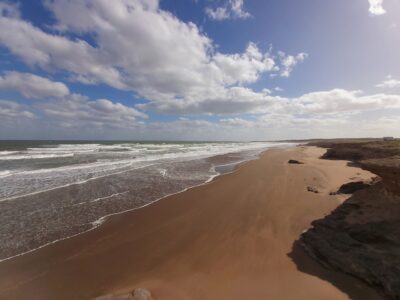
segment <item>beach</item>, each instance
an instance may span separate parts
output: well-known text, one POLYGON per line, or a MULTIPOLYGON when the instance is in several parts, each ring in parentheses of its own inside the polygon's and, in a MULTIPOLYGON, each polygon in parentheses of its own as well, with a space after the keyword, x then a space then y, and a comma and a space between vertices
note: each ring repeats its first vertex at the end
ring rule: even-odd
POLYGON ((351 277, 323 269, 298 249, 293 248, 295 242, 312 221, 321 218, 330 212, 347 198, 342 195, 328 195, 344 183, 353 180, 372 178, 373 174, 353 166, 348 166, 346 161, 318 159, 326 150, 315 147, 301 146, 293 148, 268 150, 258 159, 241 164, 236 171, 217 177, 208 183, 162 199, 146 207, 110 217, 98 228, 0 263, 0 299, 88 299, 109 294, 123 294, 137 288, 144 288, 150 291, 154 299, 179 300, 194 299, 280 299, 381 299, 377 294, 361 282, 351 277), (296 159, 305 163, 300 165, 288 164, 288 159, 296 159), (298 270, 299 266, 314 271, 318 276, 298 270), (307 187, 317 189, 318 193, 308 192, 307 187))

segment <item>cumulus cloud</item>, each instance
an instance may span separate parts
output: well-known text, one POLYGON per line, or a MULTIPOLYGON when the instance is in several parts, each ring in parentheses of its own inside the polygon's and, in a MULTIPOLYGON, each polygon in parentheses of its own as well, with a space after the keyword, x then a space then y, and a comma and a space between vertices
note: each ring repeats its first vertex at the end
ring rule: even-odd
POLYGON ((370 14, 375 15, 382 15, 386 13, 385 9, 383 7, 383 0, 368 0, 369 2, 369 10, 370 14))
POLYGON ((39 103, 37 107, 49 121, 54 123, 61 127, 74 128, 83 128, 88 127, 93 129, 106 128, 123 128, 125 129, 138 127, 138 119, 142 119, 147 117, 146 115, 133 108, 124 105, 120 103, 116 103, 106 99, 91 100, 87 97, 77 94, 72 94, 65 98, 57 101, 50 101, 43 103, 39 103))
MULTIPOLYGON (((87 84, 105 84, 117 89, 133 91, 145 98, 145 103, 132 107, 106 99, 91 99, 83 95, 71 93, 65 83, 52 81, 34 74, 11 72, 0 75, 0 89, 17 91, 27 98, 43 99, 27 107, 4 99, 0 103, 0 114, 2 120, 20 117, 68 129, 90 128, 94 130, 113 129, 145 132, 154 137, 162 133, 172 138, 191 129, 189 133, 198 132, 199 137, 207 138, 202 133, 223 135, 226 130, 233 134, 241 128, 243 135, 257 129, 259 134, 269 128, 276 128, 282 131, 289 129, 297 132, 312 127, 322 127, 324 133, 337 132, 337 128, 349 126, 350 122, 348 117, 375 111, 400 109, 400 95, 386 93, 366 94, 362 92, 340 89, 313 92, 291 98, 274 95, 271 90, 279 92, 280 88, 256 91, 248 86, 267 74, 289 77, 296 66, 307 58, 307 53, 289 54, 280 51, 276 56, 270 51, 264 51, 255 43, 249 42, 241 53, 221 53, 216 46, 195 24, 182 22, 170 13, 161 10, 157 0, 116 0, 112 2, 99 0, 46 1, 46 5, 55 17, 57 31, 45 31, 20 18, 16 5, 0 5, 0 43, 30 66, 54 73, 58 72, 70 79, 87 84), (146 115, 143 111, 154 111, 159 113, 188 116, 172 123, 153 122, 145 123, 146 115), (203 120, 190 120, 193 115, 217 115, 220 121, 216 123, 203 120), (78 37, 90 34, 94 39, 90 44, 78 37), (252 118, 239 118, 242 113, 252 114, 252 118)), ((246 13, 243 9, 243 1, 228 1, 226 13, 231 17, 246 13)), ((400 86, 399 80, 389 77, 377 86, 381 88, 394 88, 400 86)), ((397 120, 391 120, 391 124, 396 124, 397 120)))
POLYGON ((28 110, 23 106, 19 104, 12 101, 4 100, 0 100, 0 114, 1 118, 4 122, 6 120, 10 121, 9 120, 15 121, 16 119, 23 118, 33 119, 36 117, 35 116, 32 112, 28 110))
MULTIPOLYGON (((47 7, 54 15, 58 23, 54 26, 60 34, 48 33, 17 17, 3 15, 0 19, 0 42, 29 65, 39 67, 45 70, 67 72, 69 78, 87 84, 103 83, 118 89, 135 91, 150 102, 146 107, 200 107, 196 110, 206 113, 214 113, 213 108, 220 107, 222 103, 233 106, 247 98, 239 100, 227 97, 230 95, 235 96, 243 85, 255 82, 265 73, 280 73, 287 78, 297 63, 305 59, 306 54, 288 55, 280 52, 278 62, 270 52, 262 52, 255 43, 250 42, 243 53, 223 53, 216 51, 216 45, 195 24, 182 22, 173 15, 160 9, 156 0, 116 0, 112 2, 106 1, 73 0, 69 1, 54 0, 45 2, 47 7), (94 43, 90 44, 78 38, 70 39, 68 33, 93 35, 94 43)), ((231 9, 236 15, 245 14, 242 10, 243 1, 229 1, 231 9)), ((252 98, 248 106, 255 106, 252 98)), ((256 98, 264 97, 260 93, 256 98)), ((250 91, 245 94, 255 93, 250 91)))
POLYGON ((139 130, 143 128, 144 124, 141 120, 148 117, 133 108, 106 99, 90 100, 89 98, 76 94, 72 94, 62 99, 58 98, 51 101, 30 102, 30 105, 22 105, 12 101, 0 100, 0 138, 5 139, 10 139, 21 138, 25 139, 38 138, 47 138, 98 139, 125 139, 129 136, 135 136, 139 130))
MULTIPOLYGON (((172 122, 141 122, 147 116, 135 109, 106 99, 91 100, 87 97, 75 94, 49 101, 31 102, 32 108, 25 107, 10 101, 0 101, 0 136, 3 136, 1 127, 8 119, 15 128, 21 124, 15 122, 15 118, 30 120, 35 123, 29 127, 36 128, 51 127, 52 131, 72 133, 75 138, 91 134, 96 138, 103 137, 116 138, 116 134, 122 134, 120 138, 187 139, 241 139, 245 140, 326 137, 344 137, 374 135, 395 135, 395 131, 400 123, 400 95, 373 94, 369 95, 358 91, 335 90, 308 93, 296 98, 287 98, 272 96, 265 93, 263 97, 253 99, 252 113, 247 119, 234 112, 248 108, 249 100, 235 103, 236 108, 231 110, 234 116, 221 117, 218 122, 203 120, 197 116, 179 119, 172 122), (39 117, 35 119, 32 110, 36 111, 39 117)), ((180 108, 186 112, 207 108, 193 106, 189 107, 172 108, 173 112, 180 108)), ((225 113, 225 104, 217 108, 225 113)), ((245 94, 246 90, 236 91, 245 94)))
POLYGON ((400 118, 398 115, 400 109, 397 109, 397 115, 387 116, 383 117, 369 112, 362 112, 356 115, 340 114, 329 115, 323 114, 307 115, 309 116, 284 113, 272 113, 262 114, 257 117, 251 119, 247 119, 238 117, 228 118, 223 118, 216 122, 212 122, 199 119, 183 119, 166 123, 153 123, 141 129, 147 137, 176 139, 178 137, 182 139, 193 139, 208 140, 212 139, 225 140, 259 140, 321 138, 354 137, 391 136, 396 134, 396 129, 400 127, 400 118))
POLYGON ((218 7, 214 9, 207 7, 205 10, 206 13, 209 18, 213 20, 219 20, 219 21, 227 19, 230 17, 227 7, 218 7))
POLYGON ((194 99, 183 101, 176 100, 164 101, 156 101, 144 104, 138 105, 138 108, 156 111, 160 113, 173 114, 188 114, 192 115, 199 114, 212 114, 216 115, 229 114, 237 114, 246 112, 255 113, 266 111, 276 104, 281 99, 278 97, 269 96, 267 91, 265 91, 260 93, 244 87, 231 87, 233 88, 228 88, 214 94, 210 93, 209 98, 205 98, 201 101, 194 99))
POLYGON ((400 128, 400 118, 398 112, 397 115, 380 116, 372 120, 366 118, 360 121, 358 126, 354 126, 354 130, 356 135, 365 135, 365 131, 371 136, 398 136, 398 128, 400 128))
POLYGON ((72 94, 64 83, 52 81, 43 77, 28 73, 8 72, 3 76, 0 76, 0 89, 5 89, 19 92, 27 98, 35 98, 43 100, 24 106, 12 101, 0 100, 0 115, 3 120, 14 121, 18 118, 34 118, 33 110, 40 114, 42 121, 52 123, 54 126, 97 129, 100 128, 132 128, 137 127, 141 119, 147 118, 147 115, 134 108, 106 99, 100 99, 92 100, 88 97, 80 94, 72 94))
MULTIPOLYGON (((235 96, 241 86, 257 81, 263 74, 280 72, 288 77, 295 65, 307 56, 303 53, 291 56, 281 53, 279 63, 270 52, 263 53, 256 44, 250 42, 244 52, 229 54, 218 52, 215 45, 195 24, 182 22, 171 14, 160 9, 156 0, 116 0, 112 2, 96 0, 76 0, 66 1, 54 0, 46 2, 46 6, 54 15, 57 21, 56 27, 60 34, 48 33, 19 18, 3 15, 0 19, 0 42, 28 64, 47 70, 55 70, 67 72, 70 78, 88 84, 104 83, 118 89, 135 91, 150 102, 147 107, 184 107, 208 113, 214 113, 214 106, 220 109, 222 104, 228 106, 239 107, 236 102, 240 102, 242 107, 247 96, 239 100, 228 97, 235 96), (66 36, 69 32, 77 34, 91 34, 96 41, 92 44, 77 38, 71 39, 66 36)), ((242 1, 229 1, 231 9, 237 15, 244 14, 242 1)), ((252 99, 248 106, 255 105, 252 99)))
POLYGON ((394 94, 385 94, 383 93, 367 95, 360 91, 350 91, 342 89, 335 89, 327 91, 319 91, 304 94, 298 97, 291 98, 283 97, 276 95, 270 95, 269 90, 261 92, 254 92, 253 90, 243 87, 235 87, 225 90, 225 94, 218 94, 218 97, 212 98, 202 101, 174 101, 152 102, 140 105, 138 107, 145 110, 153 110, 162 113, 173 114, 177 113, 182 114, 194 115, 199 114, 206 114, 211 111, 216 115, 249 113, 256 114, 266 113, 301 114, 306 115, 348 113, 358 113, 358 112, 400 107, 400 95, 394 94))
POLYGON ((390 75, 388 75, 385 80, 384 80, 380 83, 376 85, 376 87, 386 89, 390 89, 399 88, 400 86, 400 80, 398 80, 394 78, 390 75))
POLYGON ((219 6, 214 8, 208 7, 205 10, 205 11, 207 15, 210 19, 219 21, 227 19, 245 19, 251 17, 251 14, 244 10, 244 0, 228 0, 223 6, 219 6))
POLYGON ((241 84, 254 82, 258 80, 261 74, 272 71, 276 69, 275 63, 270 53, 261 53, 261 52, 255 43, 250 43, 243 54, 225 54, 217 53, 212 59, 224 75, 224 83, 229 84, 233 84, 237 83, 241 84))
POLYGON ((19 57, 26 63, 31 66, 38 66, 45 70, 54 69, 70 72, 74 74, 78 74, 84 78, 89 78, 96 82, 103 82, 113 87, 122 89, 127 87, 121 81, 121 76, 119 72, 111 66, 101 62, 102 58, 99 49, 92 47, 86 42, 82 40, 73 41, 61 36, 49 34, 36 27, 29 23, 17 18, 2 16, 0 19, 0 26, 2 29, 0 32, 0 42, 5 46, 14 54, 19 57))
POLYGON ((7 72, 2 76, 0 76, 0 90, 15 90, 19 92, 23 95, 28 98, 34 98, 39 99, 53 97, 63 97, 69 94, 69 90, 67 86, 61 82, 55 82, 43 77, 28 73, 12 72, 7 72))
MULTIPOLYGON (((125 106, 121 103, 105 99, 92 100, 88 97, 78 94, 72 94, 64 83, 60 82, 55 82, 43 77, 29 73, 7 72, 4 76, 0 76, 0 90, 3 89, 18 91, 27 98, 43 99, 40 103, 33 105, 33 108, 40 112, 45 120, 51 122, 57 126, 66 127, 77 127, 102 128, 106 127, 111 128, 132 128, 137 126, 141 119, 147 118, 147 115, 132 107, 125 106)), ((0 105, 0 115, 11 117, 26 117, 33 118, 33 114, 24 107, 15 102, 3 100, 0 105)))
POLYGON ((363 111, 367 111, 392 108, 400 108, 400 95, 384 94, 375 94, 367 95, 360 91, 350 91, 342 89, 334 89, 329 91, 323 91, 308 93, 296 98, 287 100, 284 104, 279 107, 278 111, 294 114, 323 114, 352 113, 358 113, 363 111))
POLYGON ((295 56, 291 55, 287 55, 283 52, 279 52, 279 55, 281 59, 281 63, 282 65, 280 75, 283 77, 289 77, 294 68, 298 63, 302 62, 308 57, 308 53, 300 53, 295 56))
POLYGON ((67 31, 93 34, 96 39, 97 48, 80 39, 70 40, 64 35, 56 35, 45 32, 22 20, 2 17, 0 24, 3 29, 0 34, 0 41, 15 54, 31 65, 37 65, 42 68, 54 68, 72 73, 76 79, 86 83, 105 83, 115 88, 136 91, 147 97, 164 97, 183 94, 187 90, 206 84, 203 75, 212 68, 209 63, 212 43, 194 24, 182 22, 169 13, 159 10, 157 1, 117 0, 112 2, 83 0, 61 1, 47 1, 47 6, 54 14, 58 20, 57 29, 67 31))
POLYGON ((31 109, 31 108, 13 101, 5 100, 0 100, 0 138, 3 139, 30 138, 33 138, 25 135, 29 130, 33 130, 37 129, 37 125, 40 120, 36 115, 31 109))

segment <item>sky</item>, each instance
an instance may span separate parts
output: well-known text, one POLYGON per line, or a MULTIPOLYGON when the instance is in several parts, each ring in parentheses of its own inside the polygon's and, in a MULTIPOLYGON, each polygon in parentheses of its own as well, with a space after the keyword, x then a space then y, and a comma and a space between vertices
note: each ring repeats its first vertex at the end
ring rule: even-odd
POLYGON ((31 0, 11 1, 0 0, 0 139, 169 140, 269 140, 317 138, 400 136, 400 0, 112 0, 31 0))

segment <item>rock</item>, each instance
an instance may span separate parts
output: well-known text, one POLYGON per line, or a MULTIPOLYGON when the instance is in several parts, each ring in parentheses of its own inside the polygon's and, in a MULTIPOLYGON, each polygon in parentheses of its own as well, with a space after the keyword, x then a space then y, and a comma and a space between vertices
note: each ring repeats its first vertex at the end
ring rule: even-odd
POLYGON ((307 189, 307 191, 315 193, 319 193, 319 192, 316 188, 308 186, 307 189))
POLYGON ((151 293, 147 290, 142 288, 138 288, 133 291, 133 300, 152 300, 151 293))
POLYGON ((370 184, 366 183, 362 181, 359 181, 355 182, 350 182, 342 185, 337 192, 337 194, 352 194, 357 191, 360 190, 370 187, 370 184))
POLYGON ((386 190, 390 191, 392 193, 400 195, 400 156, 386 159, 368 160, 362 162, 362 168, 367 170, 379 176, 379 177, 373 181, 379 181, 379 178, 381 179, 386 190))
POLYGON ((108 294, 110 295, 106 295, 94 298, 93 300, 134 300, 133 295, 131 294, 118 295, 108 294))
POLYGON ((290 164, 304 164, 304 163, 297 160, 291 159, 287 162, 290 164))
POLYGON ((379 176, 372 180, 369 187, 362 182, 346 184, 339 189, 340 192, 356 192, 329 215, 312 223, 312 227, 301 235, 299 242, 309 255, 324 266, 358 278, 377 290, 387 299, 400 300, 400 159, 400 142, 379 142, 375 141, 325 143, 325 147, 331 148, 321 158, 350 160, 357 163, 363 168, 379 176))
POLYGON ((153 300, 153 299, 150 292, 146 289, 142 288, 136 288, 130 293, 121 295, 117 295, 111 294, 94 298, 94 300, 153 300))
POLYGON ((394 194, 387 190, 382 181, 368 188, 355 193, 328 216, 323 219, 314 221, 311 228, 301 236, 300 243, 309 255, 326 267, 349 274, 362 280, 385 295, 387 299, 400 300, 400 195, 394 194))

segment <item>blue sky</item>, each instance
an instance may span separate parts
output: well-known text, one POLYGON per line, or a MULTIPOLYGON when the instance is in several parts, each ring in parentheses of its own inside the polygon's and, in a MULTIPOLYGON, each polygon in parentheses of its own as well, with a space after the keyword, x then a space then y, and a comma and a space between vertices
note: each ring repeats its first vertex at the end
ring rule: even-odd
POLYGON ((158 139, 191 140, 250 140, 397 135, 400 121, 400 2, 396 0, 341 0, 329 1, 307 0, 276 0, 272 1, 250 0, 114 0, 46 0, 42 1, 0 1, 0 139, 158 139))

